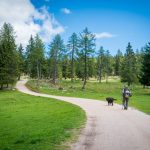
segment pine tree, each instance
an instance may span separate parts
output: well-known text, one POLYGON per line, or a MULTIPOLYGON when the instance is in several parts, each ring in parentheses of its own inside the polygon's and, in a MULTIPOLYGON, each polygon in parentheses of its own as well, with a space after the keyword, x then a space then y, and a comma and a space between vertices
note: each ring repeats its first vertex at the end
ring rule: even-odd
POLYGON ((128 45, 126 49, 126 53, 125 54, 124 59, 121 66, 121 81, 123 82, 127 82, 129 87, 132 83, 134 83, 138 81, 137 74, 136 63, 136 59, 135 54, 130 43, 128 43, 128 45))
POLYGON ((41 69, 42 74, 42 78, 43 77, 47 79, 50 79, 50 75, 49 64, 49 58, 47 57, 45 57, 44 61, 42 63, 42 69, 41 67, 42 71, 41 69))
POLYGON ((35 45, 34 49, 33 54, 32 53, 34 62, 36 65, 35 64, 36 67, 36 76, 38 80, 42 78, 42 71, 44 60, 45 60, 44 53, 45 50, 44 45, 38 34, 35 36, 35 43, 34 47, 35 45))
POLYGON ((150 43, 148 43, 145 47, 144 49, 143 58, 141 71, 142 71, 140 79, 140 83, 145 86, 150 86, 150 43))
POLYGON ((105 72, 106 80, 106 84, 108 81, 108 77, 110 73, 110 54, 109 50, 106 50, 105 59, 105 72))
POLYGON ((22 44, 20 44, 18 48, 18 69, 19 71, 18 76, 18 80, 20 80, 21 74, 24 73, 24 64, 25 58, 24 57, 22 44))
POLYGON ((138 78, 140 78, 142 66, 143 57, 143 53, 141 49, 140 52, 137 48, 135 55, 136 59, 136 64, 137 74, 138 78))
POLYGON ((29 41, 29 44, 27 45, 26 52, 26 61, 27 73, 31 76, 29 77, 35 78, 39 79, 38 80, 42 78, 42 73, 43 67, 45 60, 44 52, 45 50, 44 45, 41 39, 38 34, 33 39, 32 34, 29 41))
POLYGON ((88 74, 87 78, 88 80, 91 76, 92 79, 92 77, 96 77, 97 76, 96 63, 97 63, 95 57, 93 56, 89 58, 88 59, 88 63, 87 70, 88 74))
POLYGON ((121 51, 119 50, 118 50, 116 55, 114 59, 115 59, 114 69, 114 73, 116 76, 120 76, 120 72, 121 64, 123 57, 123 55, 121 51))
POLYGON ((31 34, 31 36, 29 40, 28 44, 26 48, 25 59, 25 69, 26 67, 25 71, 26 69, 26 74, 27 74, 31 77, 35 77, 35 75, 33 74, 36 74, 32 72, 37 72, 34 70, 36 70, 33 61, 34 63, 33 57, 34 59, 33 54, 33 52, 35 48, 35 43, 33 38, 31 34))
POLYGON ((80 54, 82 55, 84 63, 84 81, 82 89, 85 89, 86 84, 88 75, 87 66, 88 68, 88 59, 91 55, 92 53, 93 55, 95 48, 94 50, 95 46, 95 35, 88 31, 88 27, 87 29, 86 27, 80 35, 80 41, 79 39, 81 49, 80 50, 80 54))
POLYGON ((60 60, 59 64, 59 68, 60 70, 58 74, 62 79, 62 77, 66 79, 67 79, 68 76, 69 78, 69 52, 65 45, 63 43, 61 53, 59 57, 59 62, 60 60))
POLYGON ((83 54, 78 53, 78 56, 76 60, 75 67, 76 65, 75 69, 75 73, 77 77, 77 78, 82 79, 83 82, 84 78, 84 61, 83 54))
POLYGON ((69 39, 68 43, 68 47, 71 52, 70 51, 71 59, 71 79, 72 83, 75 75, 75 63, 74 65, 75 61, 76 56, 77 58, 78 46, 78 38, 76 33, 73 33, 71 37, 69 39))
POLYGON ((18 60, 16 47, 15 40, 15 36, 13 28, 10 23, 4 23, 4 24, 0 31, 0 88, 3 89, 3 86, 6 85, 7 85, 8 88, 8 84, 12 84, 16 81, 18 74, 18 60))
POLYGON ((64 49, 64 47, 63 40, 62 40, 60 35, 58 35, 60 34, 56 35, 52 42, 51 41, 50 48, 49 56, 50 62, 51 73, 52 79, 52 83, 55 84, 56 84, 56 81, 58 77, 58 65, 60 64, 58 64, 62 57, 62 53, 64 49))
POLYGON ((68 76, 69 78, 69 59, 67 53, 64 55, 63 54, 62 67, 62 77, 66 79, 67 79, 68 76))
POLYGON ((98 61, 97 59, 98 67, 98 79, 100 83, 102 79, 102 77, 104 66, 104 57, 105 53, 104 55, 105 51, 102 46, 101 46, 98 52, 98 61))

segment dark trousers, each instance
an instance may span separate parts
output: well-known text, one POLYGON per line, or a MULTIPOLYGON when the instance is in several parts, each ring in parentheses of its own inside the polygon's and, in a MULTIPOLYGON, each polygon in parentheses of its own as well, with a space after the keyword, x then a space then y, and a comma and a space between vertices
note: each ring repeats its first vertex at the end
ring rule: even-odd
POLYGON ((125 98, 124 96, 123 101, 123 103, 124 109, 128 109, 128 104, 129 98, 125 98))

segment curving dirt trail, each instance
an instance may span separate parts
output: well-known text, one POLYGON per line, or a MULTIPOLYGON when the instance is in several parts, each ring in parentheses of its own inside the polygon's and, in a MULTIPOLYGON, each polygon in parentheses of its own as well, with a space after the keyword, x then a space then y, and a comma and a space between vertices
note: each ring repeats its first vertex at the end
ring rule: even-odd
POLYGON ((79 98, 68 97, 58 96, 54 96, 46 94, 42 94, 30 91, 30 90, 25 87, 26 80, 23 80, 18 82, 16 86, 19 91, 32 95, 53 98, 69 102, 79 106, 84 110, 85 110, 87 117, 87 122, 85 127, 81 133, 81 134, 77 142, 71 145, 71 149, 74 150, 150 150, 150 116, 143 113, 132 108, 130 108, 126 111, 127 110, 122 110, 122 106, 115 104, 112 108, 111 106, 107 106, 106 102, 95 100, 79 98))

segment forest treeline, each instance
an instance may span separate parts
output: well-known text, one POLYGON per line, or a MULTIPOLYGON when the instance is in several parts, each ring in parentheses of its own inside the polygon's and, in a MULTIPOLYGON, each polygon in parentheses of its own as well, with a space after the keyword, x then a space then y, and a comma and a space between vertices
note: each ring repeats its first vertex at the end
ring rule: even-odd
POLYGON ((139 50, 133 50, 131 43, 127 43, 126 52, 123 54, 119 49, 116 55, 112 56, 109 51, 101 46, 97 51, 95 41, 96 43, 95 35, 86 28, 79 34, 73 33, 68 39, 68 43, 65 45, 60 35, 56 35, 53 39, 49 44, 48 51, 45 50, 45 46, 42 40, 38 34, 34 38, 31 34, 28 44, 24 49, 22 45, 17 45, 15 41, 16 36, 12 25, 8 23, 4 23, 0 30, 0 88, 8 87, 10 84, 14 84, 20 77, 23 74, 27 75, 38 80, 45 78, 49 80, 55 85, 59 79, 66 78, 64 79, 70 78, 73 83, 76 78, 83 80, 83 84, 82 88, 84 89, 86 85, 87 80, 91 77, 97 78, 98 82, 101 82, 102 78, 105 78, 107 82, 109 76, 120 76, 122 82, 126 82, 129 86, 130 84, 139 82, 145 86, 150 86, 150 43, 147 44, 139 50))

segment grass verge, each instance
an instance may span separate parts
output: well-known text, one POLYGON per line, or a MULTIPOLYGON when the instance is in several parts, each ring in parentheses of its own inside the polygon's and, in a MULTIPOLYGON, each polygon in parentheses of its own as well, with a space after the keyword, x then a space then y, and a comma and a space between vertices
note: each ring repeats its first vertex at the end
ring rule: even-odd
POLYGON ((58 101, 53 99, 31 96, 21 93, 17 91, 0 91, 0 150, 56 150, 54 149, 61 150, 68 148, 66 144, 67 142, 73 140, 73 138, 77 132, 85 122, 86 119, 84 111, 79 107, 66 102, 58 101))
MULTIPOLYGON (((117 98, 117 101, 116 102, 120 104, 122 103, 122 91, 123 85, 118 79, 115 83, 114 81, 108 83, 88 82, 86 86, 86 89, 84 90, 81 89, 82 85, 82 81, 78 80, 73 83, 67 80, 62 80, 59 84, 55 86, 51 84, 47 81, 40 81, 38 92, 54 95, 66 96, 75 97, 87 98, 101 100, 105 100, 106 97, 112 97, 117 98)), ((150 114, 150 89, 143 89, 141 85, 133 85, 129 88, 131 88, 132 94, 133 96, 130 98, 129 105, 138 109, 148 114, 150 114)), ((36 82, 35 80, 31 80, 27 82, 27 87, 31 88, 29 89, 37 88, 36 86, 36 82)))

